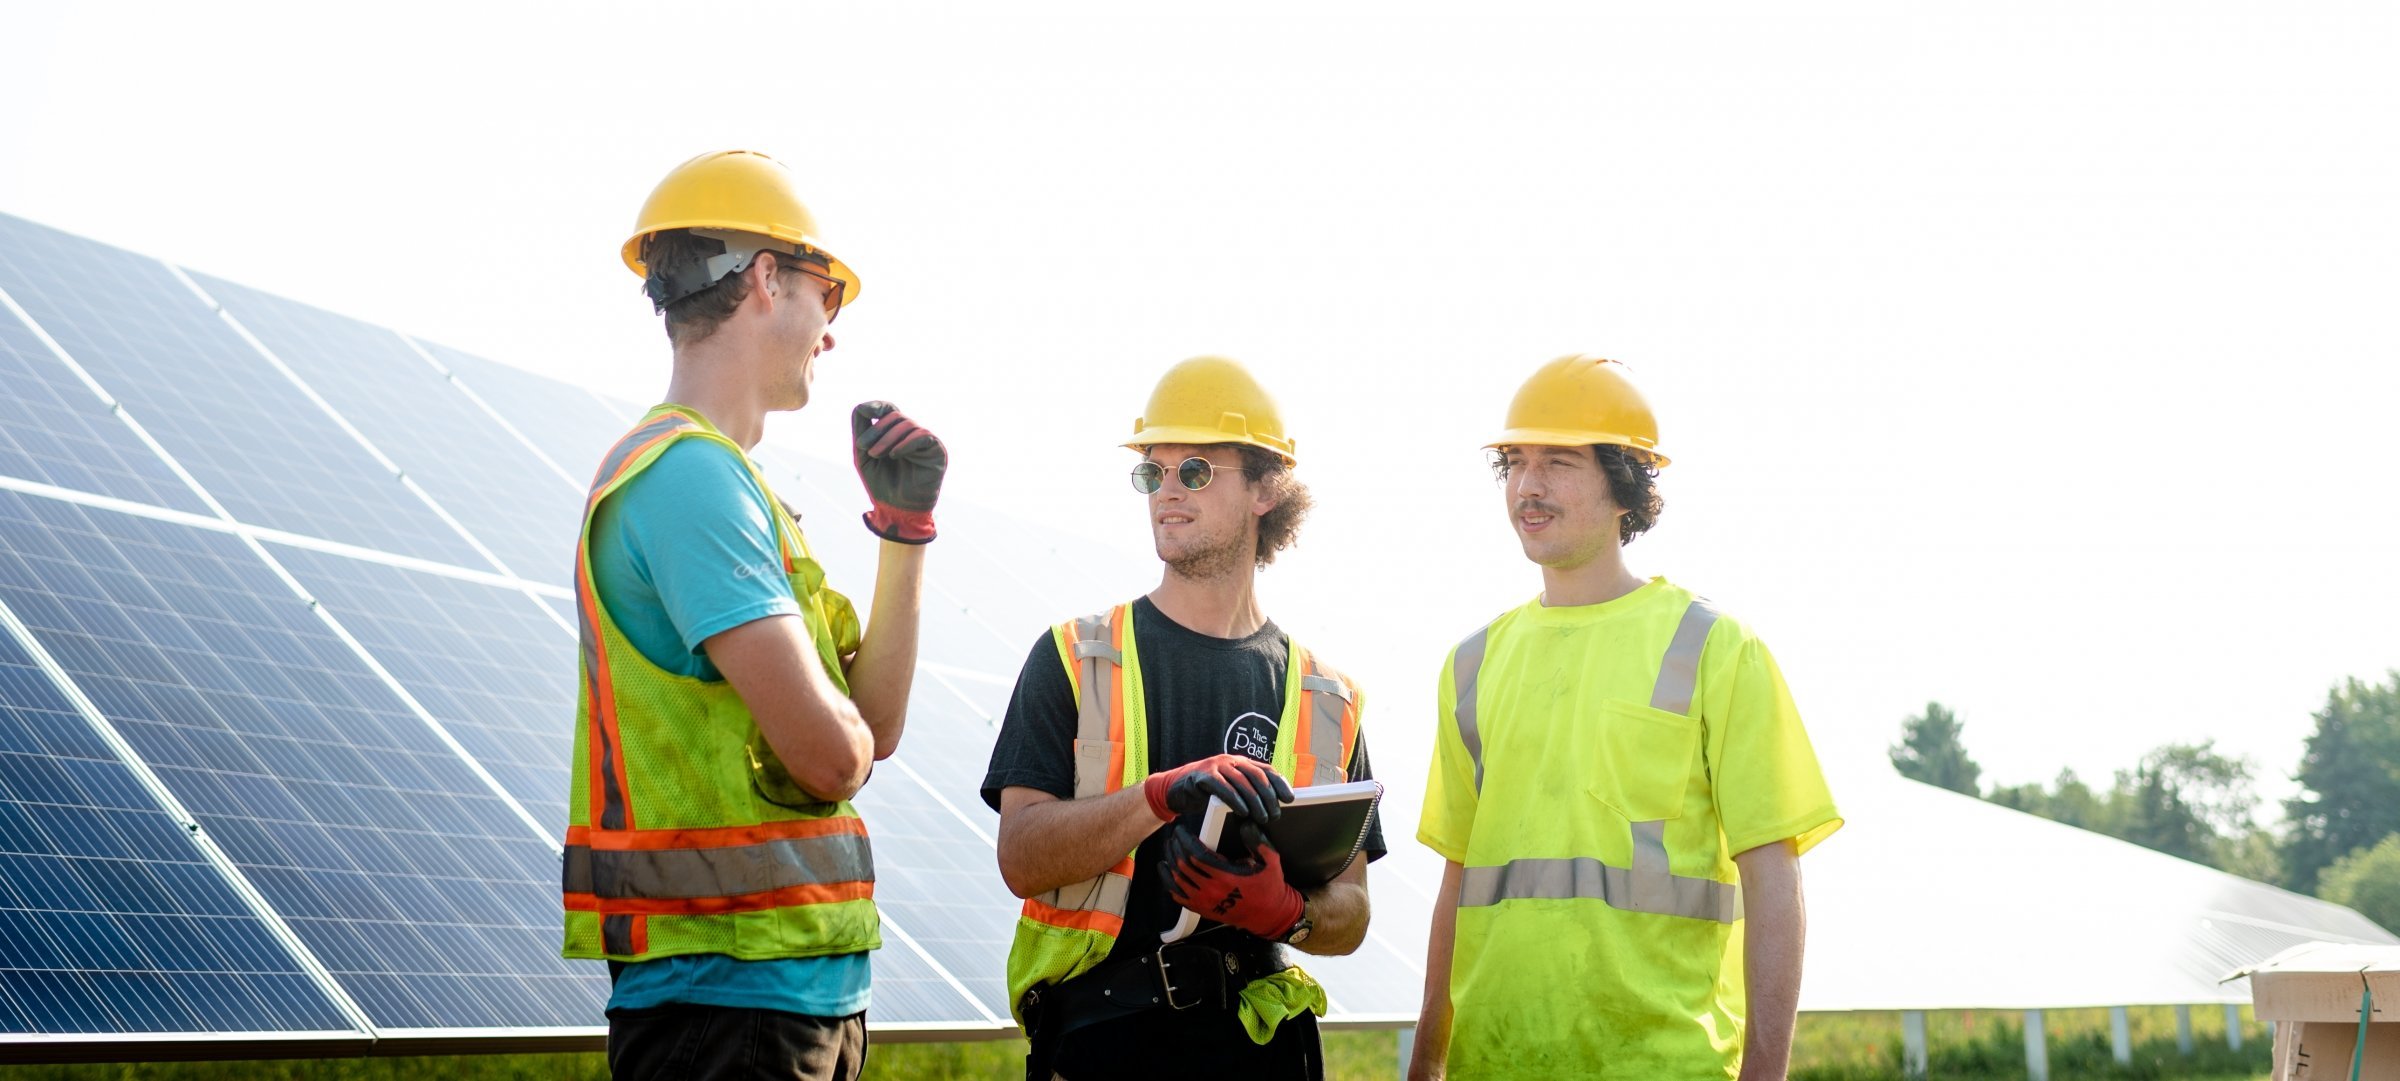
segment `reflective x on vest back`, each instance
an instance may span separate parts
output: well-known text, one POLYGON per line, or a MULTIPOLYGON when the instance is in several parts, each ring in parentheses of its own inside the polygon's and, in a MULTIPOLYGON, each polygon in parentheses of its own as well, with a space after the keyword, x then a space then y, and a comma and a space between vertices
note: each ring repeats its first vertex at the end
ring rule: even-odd
MULTIPOLYGON (((1466 866, 1455 905, 1461 908, 1487 906, 1522 898, 1592 898, 1618 909, 1733 923, 1741 917, 1739 887, 1711 879, 1671 874, 1665 839, 1666 821, 1631 822, 1632 867, 1619 868, 1590 857, 1514 859, 1497 866, 1466 866)), ((1697 597, 1686 607, 1662 659, 1649 704, 1655 709, 1688 715, 1692 711, 1700 661, 1718 613, 1697 597)), ((1478 680, 1491 628, 1488 624, 1460 643, 1453 656, 1454 723, 1473 764, 1476 788, 1483 789, 1484 763, 1477 714, 1478 680)))
MULTIPOLYGON (((576 568, 583 676, 577 737, 578 801, 567 833, 562 872, 568 955, 634 960, 680 953, 714 952, 754 959, 858 951, 876 945, 872 866, 865 826, 847 802, 822 802, 795 791, 769 799, 789 777, 778 768, 755 776, 757 752, 741 742, 756 723, 731 685, 685 678, 656 668, 630 644, 599 601, 590 566, 590 522, 601 501, 635 477, 680 437, 720 441, 746 463, 739 448, 682 411, 655 411, 609 451, 592 486, 576 568)), ((836 632, 819 570, 787 518, 773 514, 787 578, 817 637, 820 663, 830 657, 836 632)), ((772 490, 751 470, 762 494, 772 490)))
MULTIPOLYGON (((1077 704, 1077 733, 1074 742, 1074 799, 1093 798, 1136 784, 1150 775, 1148 718, 1133 627, 1133 603, 1125 603, 1105 613, 1076 619, 1053 629, 1077 704)), ((1025 899, 1009 962, 1012 1008, 1020 1008, 1026 990, 1038 984, 1062 982, 1087 971, 1106 957, 1123 928, 1135 858, 1132 852, 1098 876, 1025 899)), ((1358 693, 1354 685, 1287 636, 1286 696, 1270 765, 1298 786, 1341 783, 1358 740, 1358 693)))

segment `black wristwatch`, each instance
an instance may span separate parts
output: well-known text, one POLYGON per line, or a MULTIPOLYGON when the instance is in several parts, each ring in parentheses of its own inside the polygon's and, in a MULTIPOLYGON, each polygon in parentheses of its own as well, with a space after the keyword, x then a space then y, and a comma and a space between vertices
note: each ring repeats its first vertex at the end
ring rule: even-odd
POLYGON ((1306 942, 1313 932, 1313 921, 1308 914, 1304 903, 1303 913, 1292 927, 1279 941, 1287 945, 1298 946, 1306 942))

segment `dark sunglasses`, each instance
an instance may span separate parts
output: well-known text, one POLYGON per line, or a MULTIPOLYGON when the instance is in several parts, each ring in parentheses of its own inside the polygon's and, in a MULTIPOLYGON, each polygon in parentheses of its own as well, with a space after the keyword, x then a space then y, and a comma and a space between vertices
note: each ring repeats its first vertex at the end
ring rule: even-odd
MULTIPOLYGON (((1178 482, 1187 490, 1198 491, 1208 486, 1215 472, 1245 472, 1245 468, 1215 466, 1205 458, 1195 456, 1184 460, 1176 468, 1178 482)), ((1152 461, 1145 461, 1136 465, 1131 472, 1131 483, 1136 491, 1145 495, 1157 492, 1163 484, 1166 466, 1152 461)))

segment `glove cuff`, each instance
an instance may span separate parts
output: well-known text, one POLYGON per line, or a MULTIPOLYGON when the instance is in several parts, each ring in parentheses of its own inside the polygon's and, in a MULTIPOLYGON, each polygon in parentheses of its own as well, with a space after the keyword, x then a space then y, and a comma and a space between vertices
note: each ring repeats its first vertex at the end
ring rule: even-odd
POLYGON ((1150 775, 1143 783, 1143 791, 1150 810, 1162 822, 1173 822, 1177 816, 1167 803, 1167 795, 1174 779, 1174 773, 1168 772, 1150 775))
POLYGON ((862 520, 870 532, 886 540, 908 545, 924 545, 935 539, 937 535, 931 511, 904 511, 877 504, 874 509, 862 516, 862 520))

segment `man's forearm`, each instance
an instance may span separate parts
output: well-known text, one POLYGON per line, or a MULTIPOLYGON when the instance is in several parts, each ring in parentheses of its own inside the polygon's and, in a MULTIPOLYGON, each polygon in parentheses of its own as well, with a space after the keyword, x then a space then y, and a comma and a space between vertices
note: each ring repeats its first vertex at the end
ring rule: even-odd
POLYGON ((1747 1022, 1741 1081, 1782 1081, 1787 1075, 1803 966, 1805 934, 1805 909, 1797 860, 1787 843, 1778 842, 1737 855, 1745 914, 1743 933, 1747 1022))
POLYGON ((997 856, 1004 879, 1018 897, 1029 897, 1096 876, 1116 865, 1164 824, 1152 812, 1141 786, 1086 799, 1062 800, 1028 788, 1004 789, 997 856))
POLYGON ((1428 937, 1425 988, 1409 1070, 1410 1081, 1438 1081, 1445 1076, 1452 1012, 1449 990, 1455 936, 1456 900, 1463 878, 1462 864, 1446 862, 1442 886, 1436 896, 1428 937))
POLYGON ((916 667, 926 545, 908 545, 885 541, 880 546, 877 580, 869 618, 860 645, 847 673, 852 699, 873 736, 875 759, 884 759, 896 750, 903 732, 916 667))

